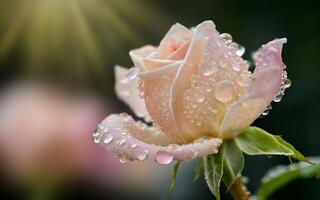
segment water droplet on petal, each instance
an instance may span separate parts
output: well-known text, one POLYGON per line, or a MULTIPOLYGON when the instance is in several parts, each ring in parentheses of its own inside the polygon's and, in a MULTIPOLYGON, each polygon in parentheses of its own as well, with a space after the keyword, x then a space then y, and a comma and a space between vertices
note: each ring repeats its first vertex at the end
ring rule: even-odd
POLYGON ((232 82, 228 80, 224 80, 219 82, 218 82, 215 88, 214 94, 216 99, 224 103, 227 103, 233 100, 235 93, 234 89, 233 82, 232 82))
POLYGON ((228 44, 232 43, 232 36, 228 33, 223 33, 218 36, 226 43, 224 44, 228 44))
POLYGON ((117 141, 117 145, 121 146, 127 141, 124 139, 117 141))
POLYGON ((93 135, 93 140, 95 144, 101 143, 100 142, 100 134, 97 132, 93 133, 92 137, 93 135))
POLYGON ((291 80, 289 78, 285 78, 283 81, 283 84, 284 88, 289 88, 291 85, 291 80))
POLYGON ((201 103, 205 101, 205 96, 201 94, 200 94, 196 96, 196 102, 201 103))
POLYGON ((244 87, 248 86, 251 75, 252 74, 246 73, 242 73, 242 75, 241 73, 237 79, 237 84, 240 86, 244 87))
POLYGON ((156 162, 160 164, 165 164, 163 165, 170 164, 173 160, 173 155, 168 152, 164 151, 159 151, 156 153, 155 160, 156 162))
POLYGON ((237 43, 234 42, 229 45, 236 50, 236 55, 241 56, 245 53, 245 48, 241 45, 237 43))
POLYGON ((138 69, 134 67, 135 68, 131 68, 128 72, 126 76, 128 80, 132 80, 136 78, 138 74, 138 69))
POLYGON ((223 59, 219 61, 219 64, 221 68, 225 68, 229 65, 228 64, 227 60, 225 60, 223 59))
POLYGON ((205 76, 210 76, 217 72, 218 71, 217 66, 218 65, 214 62, 211 62, 207 65, 203 66, 201 70, 202 70, 202 74, 205 76))
POLYGON ((137 147, 138 145, 139 144, 135 143, 130 146, 132 149, 137 147))
POLYGON ((281 91, 273 97, 273 101, 276 102, 280 102, 282 100, 283 92, 281 91))
POLYGON ((118 154, 118 159, 120 163, 126 163, 128 161, 127 157, 122 154, 118 154))
POLYGON ((144 151, 140 153, 139 153, 137 157, 139 161, 143 161, 147 159, 148 157, 148 150, 146 150, 144 151))
POLYGON ((110 143, 111 141, 112 143, 113 137, 113 136, 109 134, 107 135, 106 136, 103 142, 106 144, 110 143))

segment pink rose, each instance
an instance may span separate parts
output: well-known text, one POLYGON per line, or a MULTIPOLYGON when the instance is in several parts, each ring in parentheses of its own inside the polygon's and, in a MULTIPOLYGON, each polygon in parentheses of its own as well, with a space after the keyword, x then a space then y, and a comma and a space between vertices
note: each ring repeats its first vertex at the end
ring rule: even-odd
POLYGON ((149 45, 129 52, 135 66, 129 70, 120 66, 116 66, 116 94, 131 107, 138 117, 143 117, 147 121, 153 122, 154 126, 150 127, 143 123, 135 121, 126 114, 113 114, 106 118, 99 126, 95 135, 96 141, 108 150, 118 153, 120 161, 135 160, 144 160, 148 157, 153 157, 159 163, 165 164, 170 163, 173 159, 180 160, 188 160, 198 156, 216 153, 223 139, 233 138, 253 123, 255 119, 261 115, 271 102, 275 95, 282 94, 284 87, 284 65, 281 57, 282 45, 286 42, 285 38, 272 41, 262 46, 257 52, 254 59, 256 67, 252 74, 248 69, 248 65, 241 56, 244 52, 244 48, 233 42, 231 36, 225 33, 219 34, 212 21, 205 21, 195 28, 190 30, 179 24, 174 24, 157 47, 149 45))

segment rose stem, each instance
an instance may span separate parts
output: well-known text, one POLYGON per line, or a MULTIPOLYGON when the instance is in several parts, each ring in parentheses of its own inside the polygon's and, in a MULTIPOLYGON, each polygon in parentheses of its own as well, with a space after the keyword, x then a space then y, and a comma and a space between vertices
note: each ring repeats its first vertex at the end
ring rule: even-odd
POLYGON ((229 190, 230 193, 234 200, 249 200, 249 194, 246 190, 241 176, 239 176, 231 186, 229 190))

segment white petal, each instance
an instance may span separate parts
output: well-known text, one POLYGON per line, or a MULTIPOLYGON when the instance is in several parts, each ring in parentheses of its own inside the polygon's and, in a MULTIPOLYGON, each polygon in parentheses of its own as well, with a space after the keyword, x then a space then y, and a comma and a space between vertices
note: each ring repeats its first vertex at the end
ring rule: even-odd
POLYGON ((127 78, 127 75, 129 70, 126 68, 119 66, 115 66, 115 89, 117 96, 129 106, 138 117, 145 118, 146 121, 150 121, 150 118, 147 110, 145 104, 144 100, 140 97, 140 92, 138 88, 138 79, 136 78, 131 79, 127 78))
POLYGON ((141 71, 145 71, 148 70, 144 68, 143 61, 144 58, 147 58, 151 56, 157 52, 157 48, 151 45, 147 45, 140 48, 136 49, 130 51, 129 54, 135 66, 141 71))
POLYGON ((94 137, 99 139, 98 142, 107 150, 118 154, 122 162, 129 160, 138 160, 142 161, 151 158, 157 160, 157 155, 163 157, 165 155, 176 160, 189 160, 199 156, 205 156, 205 155, 217 153, 219 147, 222 142, 222 139, 212 138, 201 138, 191 143, 182 145, 172 144, 170 138, 154 127, 149 127, 143 123, 134 121, 131 117, 125 114, 115 115, 115 114, 108 117, 99 125, 94 137))
POLYGON ((162 59, 166 58, 171 54, 176 51, 179 47, 183 46, 191 40, 192 36, 192 32, 181 24, 177 23, 172 26, 160 43, 159 48, 157 55, 157 58, 162 59))
POLYGON ((182 63, 181 61, 177 61, 167 66, 151 71, 140 73, 139 75, 141 82, 140 89, 143 94, 147 109, 152 119, 156 125, 158 127, 172 138, 178 143, 186 142, 181 137, 177 129, 176 123, 172 116, 171 97, 172 93, 171 93, 173 82, 176 76, 178 68, 182 63))

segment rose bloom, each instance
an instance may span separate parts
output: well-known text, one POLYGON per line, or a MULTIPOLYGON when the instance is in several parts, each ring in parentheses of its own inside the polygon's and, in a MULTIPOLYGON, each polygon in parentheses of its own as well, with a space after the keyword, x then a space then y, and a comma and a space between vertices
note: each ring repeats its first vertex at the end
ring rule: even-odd
POLYGON ((146 122, 151 122, 155 125, 150 127, 142 122, 136 121, 126 114, 113 114, 106 118, 98 127, 97 131, 94 135, 96 142, 101 144, 106 149, 117 153, 121 162, 129 160, 144 160, 150 157, 155 159, 158 163, 167 164, 174 160, 189 160, 198 156, 203 156, 216 153, 223 140, 235 137, 248 127, 263 113, 274 98, 279 99, 285 88, 285 66, 282 61, 281 55, 282 47, 286 39, 276 39, 262 46, 254 55, 255 70, 252 74, 247 63, 242 57, 245 48, 232 41, 232 36, 226 33, 220 34, 215 28, 215 24, 211 21, 206 21, 191 30, 179 24, 173 25, 157 47, 149 45, 130 51, 134 67, 129 70, 118 65, 115 70, 116 78, 116 94, 131 107, 138 117, 144 118, 146 122))

